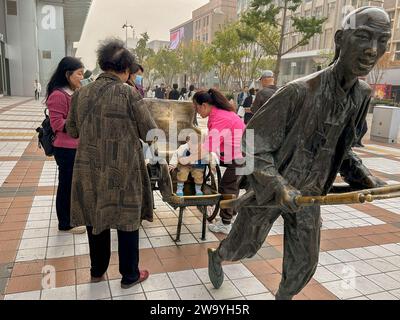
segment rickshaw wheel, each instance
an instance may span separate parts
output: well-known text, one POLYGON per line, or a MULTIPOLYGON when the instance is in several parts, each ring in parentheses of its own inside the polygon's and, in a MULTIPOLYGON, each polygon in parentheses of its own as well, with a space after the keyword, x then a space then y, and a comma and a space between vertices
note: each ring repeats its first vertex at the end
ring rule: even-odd
MULTIPOLYGON (((204 184, 212 190, 218 193, 221 180, 221 171, 219 165, 216 165, 216 170, 214 175, 212 171, 211 170, 210 165, 207 165, 205 169, 204 178, 204 184)), ((206 215, 207 213, 207 219, 210 223, 211 222, 215 219, 218 214, 220 208, 219 203, 219 201, 216 205, 208 206, 207 205, 205 209, 207 210, 206 215)), ((202 213, 204 209, 204 207, 202 208, 198 207, 198 208, 202 213)))

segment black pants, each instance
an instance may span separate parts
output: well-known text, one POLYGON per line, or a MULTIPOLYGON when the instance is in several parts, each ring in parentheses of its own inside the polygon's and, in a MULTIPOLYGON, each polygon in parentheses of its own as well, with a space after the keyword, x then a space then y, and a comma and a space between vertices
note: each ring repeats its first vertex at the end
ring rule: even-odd
POLYGON ((40 94, 36 89, 35 91, 35 100, 39 100, 40 98, 40 94))
MULTIPOLYGON (((222 162, 220 164, 221 167, 226 167, 226 169, 220 183, 219 189, 219 193, 224 194, 233 194, 237 197, 239 194, 240 189, 239 188, 239 177, 241 176, 236 175, 236 168, 241 167, 233 161, 231 164, 226 164, 222 162)), ((221 219, 224 224, 230 224, 233 217, 236 213, 233 209, 220 209, 220 215, 221 219)))
POLYGON ((56 207, 57 215, 59 223, 59 230, 67 230, 71 229, 70 222, 71 195, 71 191, 73 171, 76 149, 71 149, 54 147, 54 155, 56 162, 58 166, 59 173, 57 193, 56 198, 56 207))
MULTIPOLYGON (((129 284, 136 282, 139 278, 140 275, 138 266, 139 264, 139 231, 130 232, 118 231, 118 243, 119 265, 119 270, 122 276, 122 283, 129 284)), ((108 268, 111 255, 111 245, 110 230, 106 230, 97 236, 92 234, 93 227, 87 227, 87 232, 89 241, 91 265, 91 275, 94 277, 102 277, 108 268)))
POLYGON ((252 118, 254 114, 250 112, 246 112, 244 116, 244 122, 247 126, 248 123, 252 118))

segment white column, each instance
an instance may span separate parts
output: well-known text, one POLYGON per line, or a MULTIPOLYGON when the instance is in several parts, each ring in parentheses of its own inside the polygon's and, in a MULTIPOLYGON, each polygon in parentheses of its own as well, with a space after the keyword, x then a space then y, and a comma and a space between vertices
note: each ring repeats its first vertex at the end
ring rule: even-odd
POLYGON ((36 26, 36 0, 17 0, 17 16, 6 15, 7 32, 8 54, 10 65, 10 78, 11 94, 21 96, 33 96, 33 83, 39 72, 38 67, 37 33, 36 26))

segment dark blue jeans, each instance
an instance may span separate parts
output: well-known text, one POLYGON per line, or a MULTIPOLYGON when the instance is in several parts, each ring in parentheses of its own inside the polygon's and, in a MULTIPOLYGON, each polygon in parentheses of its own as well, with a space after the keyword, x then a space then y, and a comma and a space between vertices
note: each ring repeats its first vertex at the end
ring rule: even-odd
MULTIPOLYGON (((130 284, 136 282, 139 278, 140 275, 139 270, 139 231, 130 232, 118 231, 118 243, 119 265, 119 270, 122 276, 122 284, 130 284)), ((108 268, 111 255, 111 239, 110 230, 106 230, 97 236, 92 234, 93 227, 87 226, 87 232, 89 241, 91 265, 91 276, 96 277, 100 277, 104 275, 108 268)))
POLYGON ((71 197, 71 193, 73 170, 74 162, 76 153, 76 149, 71 149, 54 147, 54 155, 56 162, 58 166, 59 175, 58 180, 58 185, 56 199, 56 207, 57 215, 59 223, 59 230, 65 231, 71 229, 70 222, 71 197))

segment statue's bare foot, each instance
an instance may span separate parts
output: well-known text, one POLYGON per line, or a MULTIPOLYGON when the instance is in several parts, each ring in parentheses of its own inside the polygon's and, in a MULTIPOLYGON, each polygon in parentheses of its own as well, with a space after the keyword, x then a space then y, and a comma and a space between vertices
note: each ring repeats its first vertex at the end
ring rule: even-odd
POLYGON ((292 297, 294 296, 288 295, 283 294, 278 291, 275 296, 275 300, 291 300, 294 298, 292 297))
POLYGON ((219 258, 218 253, 216 249, 209 248, 208 250, 208 254, 209 260, 208 269, 209 277, 215 289, 219 289, 222 285, 224 280, 224 275, 222 267, 222 261, 220 257, 219 258))

